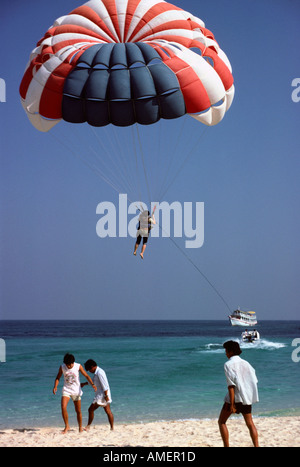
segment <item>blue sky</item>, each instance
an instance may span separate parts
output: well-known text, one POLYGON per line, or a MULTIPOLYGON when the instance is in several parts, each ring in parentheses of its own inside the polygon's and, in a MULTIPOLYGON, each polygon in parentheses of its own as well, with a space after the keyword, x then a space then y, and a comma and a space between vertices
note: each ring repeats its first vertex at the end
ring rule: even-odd
POLYGON ((82 3, 75 0, 32 1, 26 2, 16 0, 1 6, 1 26, 0 77, 6 81, 6 102, 0 103, 1 184, 0 231, 1 236, 0 319, 226 319, 228 312, 227 307, 182 252, 207 276, 232 309, 239 307, 256 310, 259 319, 299 319, 299 142, 300 104, 292 101, 292 80, 300 76, 300 62, 298 53, 300 4, 296 1, 281 0, 175 1, 177 5, 200 17, 212 31, 232 63, 236 94, 232 107, 219 125, 208 129, 191 118, 157 128, 152 136, 142 133, 143 153, 147 163, 147 175, 153 198, 166 185, 165 174, 172 183, 163 199, 168 202, 205 202, 205 243, 200 249, 184 249, 184 239, 174 239, 181 251, 167 238, 151 238, 143 261, 132 255, 134 243, 132 238, 100 238, 96 235, 97 205, 106 200, 118 205, 118 193, 84 163, 98 151, 101 155, 98 167, 104 174, 103 160, 108 158, 108 164, 120 179, 102 145, 104 140, 108 152, 120 165, 119 155, 126 164, 125 176, 132 177, 132 196, 138 197, 140 183, 146 184, 142 177, 136 181, 133 143, 124 144, 124 139, 111 128, 95 132, 85 126, 73 128, 63 122, 48 134, 41 134, 31 126, 20 104, 18 89, 30 52, 54 20, 82 3), (174 166, 169 170, 169 154, 174 155, 174 166), (178 170, 188 153, 190 156, 174 180, 178 170), (157 157, 157 143, 164 157, 157 157))

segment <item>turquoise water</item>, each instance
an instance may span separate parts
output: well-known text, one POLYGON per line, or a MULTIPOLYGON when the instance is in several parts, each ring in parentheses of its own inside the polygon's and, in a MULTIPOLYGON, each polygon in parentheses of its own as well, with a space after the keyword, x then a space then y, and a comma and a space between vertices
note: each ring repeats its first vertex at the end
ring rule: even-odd
MULTIPOLYGON (((6 341, 6 363, 0 363, 0 428, 17 428, 62 425, 60 410, 60 384, 57 396, 52 394, 54 380, 65 353, 70 352, 74 354, 77 362, 82 364, 91 357, 106 371, 110 383, 113 401, 112 406, 116 423, 187 419, 217 418, 227 389, 223 368, 226 358, 222 344, 229 339, 238 340, 242 330, 230 326, 227 321, 34 321, 14 322, 2 321, 0 325, 0 337, 6 341)), ((242 357, 249 361, 256 370, 259 383, 260 402, 253 407, 254 416, 267 416, 300 415, 299 385, 300 381, 300 364, 292 361, 292 340, 300 337, 300 321, 286 321, 276 322, 264 321, 257 326, 262 338, 259 344, 242 344, 242 357)), ((85 386, 82 401, 84 423, 87 416, 87 410, 93 398, 93 390, 85 386)), ((103 411, 97 411, 96 423, 106 423, 106 417, 103 411)), ((77 423, 71 406, 69 411, 71 423, 77 423)))

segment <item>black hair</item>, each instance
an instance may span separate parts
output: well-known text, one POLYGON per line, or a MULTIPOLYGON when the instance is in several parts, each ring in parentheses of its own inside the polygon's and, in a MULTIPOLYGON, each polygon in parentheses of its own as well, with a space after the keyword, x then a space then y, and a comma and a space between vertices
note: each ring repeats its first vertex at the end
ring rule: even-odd
POLYGON ((65 354, 63 361, 65 365, 71 364, 75 362, 75 358, 72 354, 66 353, 68 354, 65 354))
POLYGON ((234 353, 232 354, 235 355, 240 355, 242 352, 242 350, 241 350, 238 342, 234 341, 230 340, 232 341, 228 341, 223 344, 223 347, 230 352, 234 353))
POLYGON ((94 360, 90 359, 87 362, 86 360, 85 367, 86 371, 88 371, 92 368, 96 366, 97 366, 97 364, 94 360))

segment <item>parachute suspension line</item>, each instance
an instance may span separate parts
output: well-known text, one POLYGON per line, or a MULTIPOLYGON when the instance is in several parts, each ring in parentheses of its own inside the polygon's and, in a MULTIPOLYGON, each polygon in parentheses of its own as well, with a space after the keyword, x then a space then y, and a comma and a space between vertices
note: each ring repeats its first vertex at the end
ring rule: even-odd
MULTIPOLYGON (((219 297, 225 305, 231 314, 232 311, 230 307, 222 295, 207 277, 194 262, 185 252, 174 240, 171 236, 168 237, 173 244, 182 254, 192 265, 200 274, 210 286, 219 297)), ((163 231, 163 229, 161 225, 157 223, 158 224, 160 229, 163 231)))
MULTIPOLYGON (((113 172, 113 169, 107 165, 106 161, 106 157, 102 159, 98 148, 97 150, 90 146, 89 148, 92 153, 94 154, 96 161, 98 160, 101 165, 102 170, 101 171, 97 164, 96 165, 98 171, 102 173, 103 177, 104 177, 108 180, 109 180, 108 175, 110 173, 110 177, 114 178, 115 174, 116 173, 111 173, 109 172, 113 172), (104 175, 103 168, 104 168, 106 172, 106 176, 104 175)), ((106 148, 102 148, 104 149, 105 156, 108 155, 108 158, 112 161, 112 165, 115 166, 116 165, 114 160, 111 156, 111 152, 109 150, 108 152, 106 148)), ((98 139, 97 135, 95 135, 98 141, 102 146, 103 147, 101 140, 98 139)), ((115 185, 118 186, 118 185, 116 183, 115 185)), ((119 187, 118 187, 118 191, 119 191, 119 187)))
POLYGON ((136 147, 134 133, 134 128, 135 127, 131 126, 132 138, 133 143, 135 160, 136 178, 138 186, 138 189, 139 201, 142 202, 141 186, 140 181, 138 166, 137 148, 136 147))
MULTIPOLYGON (((82 158, 85 159, 89 156, 91 161, 88 160, 89 165, 93 167, 95 172, 99 173, 103 180, 111 186, 120 194, 124 190, 123 185, 126 185, 126 179, 122 179, 122 172, 115 159, 116 159, 118 154, 113 143, 114 142, 106 128, 103 129, 102 140, 92 126, 88 126, 92 132, 94 141, 99 144, 95 147, 89 146, 89 151, 87 155, 82 158), (104 141, 110 144, 104 144, 104 141), (120 176, 118 173, 119 170, 120 176)), ((79 132, 77 132, 77 136, 79 136, 79 132)))
POLYGON ((111 172, 112 174, 111 176, 116 178, 122 186, 126 187, 126 190, 120 188, 119 193, 130 190, 132 190, 132 186, 129 181, 129 177, 125 176, 126 171, 126 167, 121 168, 124 162, 122 155, 122 144, 120 149, 119 141, 115 132, 113 140, 109 136, 109 134, 106 128, 103 130, 106 136, 104 140, 110 142, 110 149, 105 145, 93 127, 90 127, 105 155, 103 159, 98 151, 96 151, 91 148, 98 160, 108 173, 111 172), (118 146, 116 149, 114 142, 116 142, 118 146), (112 163, 107 164, 106 160, 108 160, 112 163))
POLYGON ((208 126, 206 126, 204 130, 199 137, 197 141, 190 151, 188 153, 184 160, 175 174, 173 178, 169 184, 168 185, 166 189, 161 196, 160 200, 164 197, 169 190, 183 169, 185 165, 190 158, 194 152, 194 151, 199 144, 201 140, 202 140, 208 129, 208 126))
POLYGON ((162 180, 167 174, 165 168, 168 164, 167 163, 168 161, 166 156, 169 156, 169 151, 164 151, 164 143, 166 142, 166 138, 164 137, 166 133, 165 123, 165 119, 161 118, 154 126, 150 126, 151 131, 150 132, 150 142, 148 139, 148 144, 151 144, 151 166, 152 172, 150 172, 151 182, 151 187, 152 191, 153 201, 157 201, 159 198, 159 194, 162 189, 162 180), (155 169, 155 173, 153 172, 155 169))
MULTIPOLYGON (((163 137, 162 138, 164 123, 164 119, 161 118, 156 124, 158 131, 158 137, 156 138, 153 137, 150 142, 156 145, 153 149, 152 153, 152 157, 155 156, 155 161, 152 167, 156 167, 157 171, 161 172, 161 166, 159 162, 161 162, 162 149, 163 137)), ((158 193, 161 188, 159 177, 159 173, 151 174, 151 181, 152 193, 156 201, 158 198, 158 193)))
MULTIPOLYGON (((98 174, 102 179, 116 191, 120 191, 118 181, 114 180, 114 173, 111 168, 107 168, 105 172, 101 169, 104 164, 104 161, 106 158, 101 159, 100 150, 97 147, 97 150, 90 146, 87 149, 85 140, 80 138, 82 136, 79 130, 74 133, 84 151, 81 155, 78 150, 73 150, 71 145, 67 148, 85 163, 93 172, 98 174), (96 161, 101 161, 101 166, 99 162, 96 161), (111 174, 108 172, 112 172, 111 174)), ((99 142, 102 146, 104 152, 111 156, 110 151, 109 152, 98 137, 94 131, 94 139, 99 142)), ((67 144, 64 145, 67 147, 67 144)))
MULTIPOLYGON (((116 149, 117 153, 117 157, 119 161, 120 165, 119 169, 122 173, 123 176, 127 182, 127 186, 129 187, 129 190, 134 196, 136 191, 135 184, 135 180, 133 175, 133 171, 134 172, 130 166, 131 158, 126 154, 125 150, 131 149, 131 145, 124 144, 124 138, 121 139, 121 133, 119 133, 120 128, 117 129, 114 125, 111 125, 112 130, 114 135, 114 140, 117 144, 116 149)), ((130 129, 124 128, 122 129, 128 134, 130 129)))
MULTIPOLYGON (((120 188, 113 183, 106 177, 102 174, 98 167, 92 164, 79 154, 79 152, 75 150, 51 132, 52 133, 48 133, 53 139, 64 147, 77 158, 81 160, 84 164, 98 176, 115 191, 119 194, 120 192, 120 188)), ((129 201, 132 201, 129 199, 128 197, 129 201)))
MULTIPOLYGON (((173 143, 175 140, 175 142, 172 148, 170 147, 168 151, 169 160, 167 165, 167 169, 166 169, 161 187, 159 192, 158 199, 159 203, 161 201, 165 193, 164 188, 167 184, 169 174, 170 174, 172 169, 172 165, 174 165, 174 160, 176 160, 177 154, 179 150, 179 143, 182 137, 185 125, 187 119, 185 118, 180 118, 182 119, 177 119, 181 122, 183 122, 180 127, 180 131, 178 132, 177 133, 177 138, 172 139, 173 143)), ((161 153, 161 149, 159 149, 159 155, 162 156, 161 153)), ((163 126, 160 126, 160 131, 162 127, 163 126)))
MULTIPOLYGON (((110 179, 102 172, 98 166, 87 162, 87 165, 94 168, 94 171, 98 173, 105 182, 114 187, 115 190, 119 193, 120 193, 125 190, 122 190, 121 186, 114 182, 110 179)), ((91 147, 90 146, 90 151, 93 152, 96 158, 99 159, 99 153, 95 151, 95 149, 91 147)))
POLYGON ((148 178, 147 175, 145 160, 143 151, 142 146, 142 144, 139 131, 138 129, 138 125, 139 124, 135 123, 137 134, 139 146, 139 151, 141 155, 142 162, 144 173, 147 191, 148 194, 149 206, 151 206, 151 195, 148 178))

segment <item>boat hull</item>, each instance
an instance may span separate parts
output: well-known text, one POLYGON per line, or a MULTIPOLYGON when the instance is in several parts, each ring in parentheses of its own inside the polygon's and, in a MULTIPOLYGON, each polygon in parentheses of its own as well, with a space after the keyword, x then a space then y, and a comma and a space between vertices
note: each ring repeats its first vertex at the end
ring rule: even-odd
POLYGON ((230 316, 231 325, 234 326, 247 327, 254 326, 258 323, 257 322, 256 320, 251 321, 247 321, 242 319, 232 318, 230 316))

